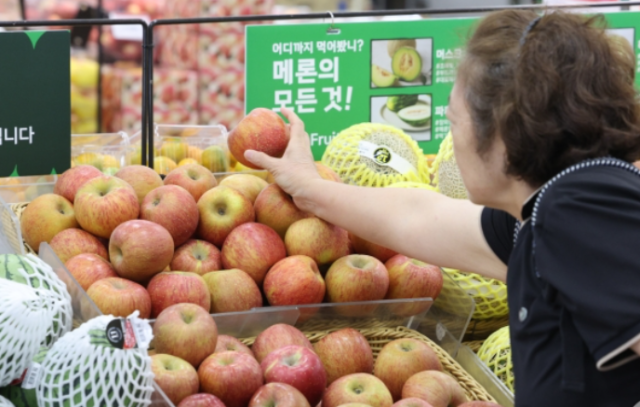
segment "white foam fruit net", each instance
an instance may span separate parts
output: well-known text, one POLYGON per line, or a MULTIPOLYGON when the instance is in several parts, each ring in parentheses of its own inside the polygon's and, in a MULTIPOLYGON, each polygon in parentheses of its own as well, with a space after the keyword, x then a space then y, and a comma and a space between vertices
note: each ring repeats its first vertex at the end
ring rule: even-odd
POLYGON ((146 347, 125 349, 115 347, 107 338, 107 325, 116 318, 112 316, 100 316, 92 319, 66 335, 56 342, 47 354, 42 365, 42 374, 37 387, 38 407, 63 407, 120 406, 133 407, 150 405, 154 378, 151 368, 151 359, 148 355, 146 347))
POLYGON ((14 406, 10 401, 5 398, 1 396, 0 397, 0 407, 14 407, 14 406))
POLYGON ((40 344, 44 339, 51 324, 53 314, 51 293, 47 290, 35 289, 29 286, 5 279, 0 279, 0 387, 7 385, 16 379, 20 378, 40 348, 40 344))
POLYGON ((41 288, 49 290, 54 294, 51 298, 54 309, 53 319, 53 323, 49 325, 48 331, 42 345, 50 348, 53 343, 66 333, 71 330, 73 314, 71 299, 66 286, 50 266, 38 257, 32 254, 25 255, 5 254, 0 256, 0 277, 28 285, 34 288, 41 288))

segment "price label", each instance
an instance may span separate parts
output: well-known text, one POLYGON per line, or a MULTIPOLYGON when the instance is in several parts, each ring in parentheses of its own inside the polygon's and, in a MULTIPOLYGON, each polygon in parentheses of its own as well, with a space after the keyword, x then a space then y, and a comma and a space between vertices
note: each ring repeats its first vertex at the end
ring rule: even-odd
MULTIPOLYGON (((117 40, 130 41, 137 41, 142 42, 143 38, 143 30, 142 26, 138 25, 115 25, 111 27, 113 37, 117 40)), ((141 19, 147 22, 151 22, 149 16, 145 15, 134 15, 118 13, 110 13, 109 16, 110 19, 141 19)))

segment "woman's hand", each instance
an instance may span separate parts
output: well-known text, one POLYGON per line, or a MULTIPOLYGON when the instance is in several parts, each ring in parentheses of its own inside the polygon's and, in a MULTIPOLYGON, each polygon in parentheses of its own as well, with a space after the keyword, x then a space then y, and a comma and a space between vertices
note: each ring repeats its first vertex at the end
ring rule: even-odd
POLYGON ((281 112, 289 121, 288 129, 290 138, 287 148, 282 158, 271 157, 264 153, 253 150, 247 150, 244 157, 252 163, 270 172, 274 177, 277 184, 286 192, 291 195, 298 206, 305 211, 305 191, 314 181, 322 180, 317 171, 310 147, 309 138, 304 128, 304 124, 292 110, 282 108, 281 112))

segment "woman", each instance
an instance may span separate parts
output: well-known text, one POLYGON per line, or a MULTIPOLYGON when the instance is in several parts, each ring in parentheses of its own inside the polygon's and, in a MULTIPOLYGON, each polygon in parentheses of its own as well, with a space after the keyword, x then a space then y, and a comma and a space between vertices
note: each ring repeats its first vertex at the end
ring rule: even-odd
POLYGON ((278 184, 289 193, 302 209, 372 241, 415 258, 500 279, 508 282, 512 352, 515 377, 517 406, 633 406, 640 402, 640 250, 640 172, 628 163, 640 158, 640 109, 633 83, 634 57, 604 32, 600 19, 556 12, 539 17, 533 11, 507 11, 490 14, 479 23, 467 46, 450 99, 448 112, 457 162, 470 197, 470 201, 453 200, 430 191, 364 188, 323 181, 316 172, 303 124, 292 111, 282 110, 291 123, 291 143, 281 160, 251 150, 245 154, 248 160, 272 172, 278 184))

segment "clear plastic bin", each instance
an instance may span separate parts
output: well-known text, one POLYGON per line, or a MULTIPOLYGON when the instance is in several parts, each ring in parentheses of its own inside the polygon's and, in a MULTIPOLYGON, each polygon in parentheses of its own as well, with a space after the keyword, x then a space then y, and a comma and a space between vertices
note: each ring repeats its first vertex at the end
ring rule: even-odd
POLYGON ((72 160, 71 166, 84 165, 91 165, 97 168, 104 173, 111 175, 115 174, 119 169, 127 165, 138 164, 141 162, 141 156, 136 154, 136 150, 130 144, 129 136, 124 132, 116 133, 88 134, 76 135, 72 135, 72 150, 71 154, 72 160))

